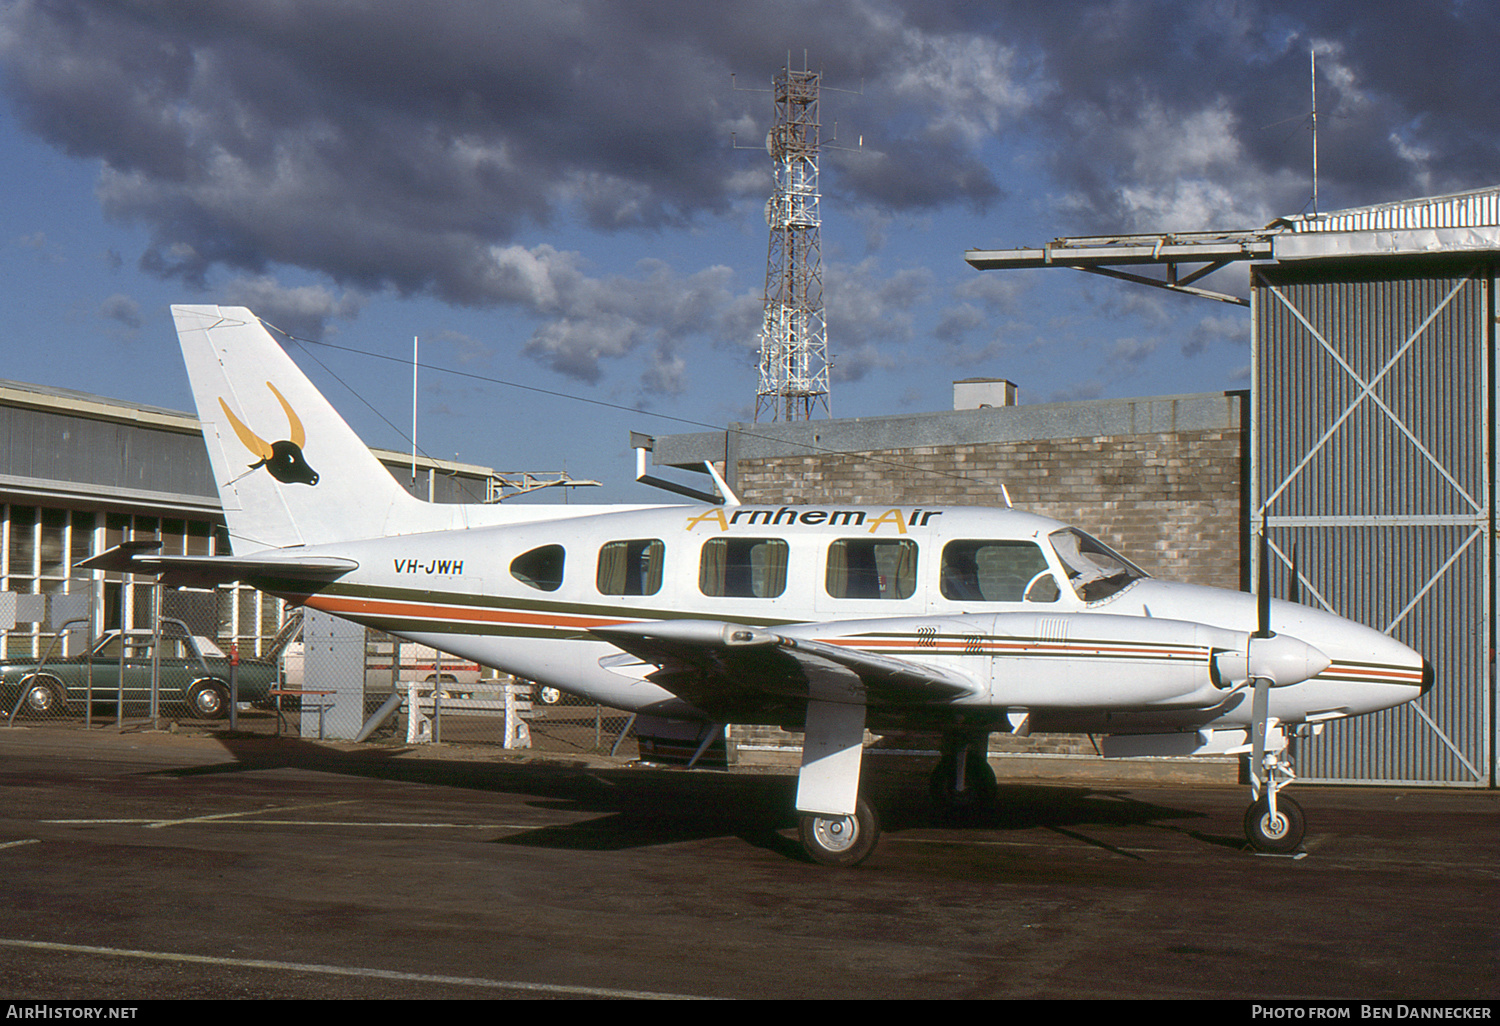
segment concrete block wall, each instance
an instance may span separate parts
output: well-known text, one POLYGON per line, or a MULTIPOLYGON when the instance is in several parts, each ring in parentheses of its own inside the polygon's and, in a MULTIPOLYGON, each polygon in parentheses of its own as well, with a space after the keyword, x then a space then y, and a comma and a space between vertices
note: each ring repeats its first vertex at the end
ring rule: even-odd
POLYGON ((1237 427, 1142 434, 920 446, 905 449, 741 459, 738 466, 740 497, 749 504, 1002 505, 1002 484, 1017 507, 1065 521, 1099 537, 1154 575, 1165 579, 1233 589, 1241 588, 1244 518, 1242 433, 1237 427))

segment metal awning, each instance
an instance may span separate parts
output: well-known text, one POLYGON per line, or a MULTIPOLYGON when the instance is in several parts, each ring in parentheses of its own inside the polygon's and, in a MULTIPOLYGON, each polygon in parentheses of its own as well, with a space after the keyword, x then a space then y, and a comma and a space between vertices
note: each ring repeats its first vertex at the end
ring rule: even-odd
POLYGON ((1066 267, 1247 307, 1249 300, 1198 287, 1194 283, 1235 261, 1287 261, 1453 253, 1500 252, 1500 186, 1471 191, 1327 213, 1283 217, 1260 229, 1212 232, 1208 231, 1056 238, 1045 247, 968 251, 965 262, 980 270, 1066 267), (1164 277, 1153 277, 1120 267, 1158 265, 1164 268, 1164 277))
POLYGON ((1147 235, 1127 235, 1059 238, 1041 249, 970 250, 965 261, 978 270, 1066 267, 1248 307, 1248 300, 1194 286, 1194 282, 1236 261, 1273 259, 1275 229, 1255 231, 1225 232, 1190 232, 1147 235), (1118 269, 1120 265, 1164 265, 1165 278, 1157 278, 1118 269))

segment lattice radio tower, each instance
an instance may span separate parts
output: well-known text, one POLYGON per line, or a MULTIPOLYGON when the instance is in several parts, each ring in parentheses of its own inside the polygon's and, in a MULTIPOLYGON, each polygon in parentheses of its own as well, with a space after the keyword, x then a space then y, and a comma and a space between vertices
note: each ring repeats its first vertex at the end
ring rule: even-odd
POLYGON ((820 71, 792 71, 789 65, 772 80, 774 119, 765 144, 775 167, 775 191, 767 203, 766 218, 770 229, 755 420, 811 420, 816 407, 829 417, 829 367, 821 263, 818 163, 820 140, 820 71))

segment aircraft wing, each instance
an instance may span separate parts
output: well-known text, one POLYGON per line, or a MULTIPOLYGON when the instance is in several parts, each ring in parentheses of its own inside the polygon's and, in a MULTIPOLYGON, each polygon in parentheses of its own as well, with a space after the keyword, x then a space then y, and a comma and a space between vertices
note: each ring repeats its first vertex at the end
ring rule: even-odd
POLYGON ((756 698, 841 700, 873 704, 942 703, 981 692, 978 683, 963 675, 910 660, 871 653, 846 644, 799 638, 772 630, 719 621, 669 620, 594 628, 591 632, 642 660, 662 668, 649 678, 687 701, 705 707, 756 698))
POLYGON ((354 560, 340 557, 287 555, 283 550, 241 557, 229 556, 165 556, 153 554, 161 543, 143 540, 125 542, 77 564, 78 568, 160 575, 164 584, 202 586, 255 578, 286 577, 297 579, 334 579, 357 568, 359 564, 354 560))

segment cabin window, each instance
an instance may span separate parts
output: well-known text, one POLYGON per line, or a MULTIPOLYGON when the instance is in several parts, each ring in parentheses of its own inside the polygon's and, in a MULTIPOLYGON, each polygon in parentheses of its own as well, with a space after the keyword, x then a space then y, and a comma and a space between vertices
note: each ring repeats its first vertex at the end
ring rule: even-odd
POLYGON ((1057 554, 1067 573, 1069 583, 1082 599, 1089 602, 1098 601, 1113 595, 1135 581, 1149 576, 1137 566, 1096 539, 1073 527, 1051 533, 1049 537, 1057 554))
POLYGON ((781 539, 715 538, 707 541, 702 550, 700 569, 700 589, 705 596, 773 598, 780 596, 785 589, 788 545, 781 539))
POLYGON ((597 572, 597 586, 600 593, 607 595, 654 595, 661 589, 664 546, 662 540, 645 539, 641 540, 616 541, 607 543, 600 549, 597 572))
POLYGON ((515 558, 510 565, 510 571, 513 577, 532 588, 544 591, 555 591, 560 587, 563 579, 565 552, 562 546, 553 544, 533 549, 515 558))
POLYGON ((916 584, 917 544, 908 540, 840 539, 829 546, 824 588, 831 597, 858 599, 907 599, 914 593, 916 584))
POLYGON ((948 543, 943 549, 940 582, 941 595, 950 600, 970 602, 1053 602, 1059 598, 1059 588, 1040 547, 1035 542, 1011 540, 961 540, 948 543))

